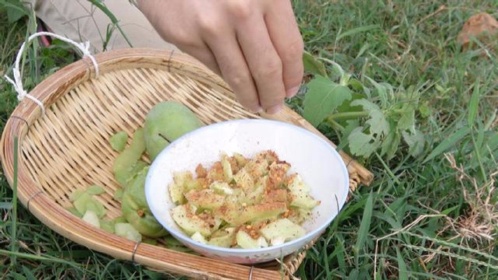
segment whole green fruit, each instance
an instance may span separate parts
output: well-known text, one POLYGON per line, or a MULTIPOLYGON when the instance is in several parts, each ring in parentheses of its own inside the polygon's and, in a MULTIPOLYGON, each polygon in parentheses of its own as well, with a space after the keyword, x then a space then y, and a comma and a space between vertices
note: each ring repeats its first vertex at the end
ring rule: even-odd
POLYGON ((139 172, 136 175, 128 185, 124 189, 121 204, 121 208, 123 216, 126 220, 129 223, 141 234, 145 236, 154 238, 164 236, 168 233, 167 232, 152 214, 146 200, 145 191, 144 187, 147 173, 149 168, 145 167, 139 172))
POLYGON ((188 132, 192 131, 204 125, 191 110, 180 102, 172 101, 166 101, 157 104, 147 114, 144 126, 144 135, 146 150, 151 160, 154 160, 157 155, 170 143, 188 132))

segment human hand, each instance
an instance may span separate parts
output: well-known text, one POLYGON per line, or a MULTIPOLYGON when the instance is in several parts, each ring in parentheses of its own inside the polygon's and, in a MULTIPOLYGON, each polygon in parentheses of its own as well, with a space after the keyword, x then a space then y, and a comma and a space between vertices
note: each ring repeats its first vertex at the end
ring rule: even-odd
POLYGON ((146 0, 138 1, 138 6, 164 40, 176 45, 179 49, 195 57, 213 71, 223 77, 236 95, 239 102, 248 109, 257 112, 264 110, 268 113, 276 113, 282 108, 285 98, 295 96, 303 78, 303 41, 294 16, 290 0, 146 0))

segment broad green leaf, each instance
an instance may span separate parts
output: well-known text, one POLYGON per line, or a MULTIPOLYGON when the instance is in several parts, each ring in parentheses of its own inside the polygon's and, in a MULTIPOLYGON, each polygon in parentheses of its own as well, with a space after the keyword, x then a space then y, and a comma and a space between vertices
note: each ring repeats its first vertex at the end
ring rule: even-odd
POLYGON ((425 118, 429 117, 432 113, 432 110, 428 104, 424 103, 419 106, 418 110, 422 117, 425 118))
POLYGON ((471 127, 472 126, 478 113, 479 105, 480 90, 479 83, 476 83, 469 103, 468 112, 468 123, 471 127))
POLYGON ((413 107, 411 106, 403 106, 402 109, 401 117, 400 117, 397 125, 397 129, 401 131, 408 130, 412 131, 414 129, 416 121, 415 118, 415 111, 413 107))
POLYGON ((378 141, 370 134, 365 134, 363 131, 364 127, 356 127, 351 133, 348 137, 349 147, 351 153, 357 156, 368 157, 380 147, 380 141, 378 141))
POLYGON ((384 114, 380 108, 375 104, 365 99, 360 99, 352 102, 351 105, 356 106, 354 105, 359 105, 363 107, 365 111, 369 112, 369 118, 366 122, 369 126, 370 133, 373 135, 377 134, 378 136, 387 135, 390 130, 390 125, 386 119, 384 114))
POLYGON ((381 147, 381 155, 385 156, 388 159, 392 159, 398 149, 399 145, 401 141, 401 134, 396 130, 391 130, 390 132, 382 142, 381 147))
POLYGON ((409 154, 414 157, 417 157, 423 152, 425 144, 425 138, 423 133, 418 130, 416 130, 412 133, 405 131, 402 132, 404 142, 409 146, 409 154))
POLYGON ((324 64, 320 61, 316 59, 313 55, 305 51, 303 54, 303 60, 304 68, 305 72, 315 75, 318 75, 326 77, 327 75, 326 69, 324 64))
POLYGON ((423 162, 424 163, 425 163, 439 155, 445 152, 452 147, 460 140, 464 137, 468 135, 471 131, 469 127, 463 127, 448 137, 446 138, 436 147, 434 149, 426 158, 423 162))
POLYGON ((354 78, 350 78, 349 81, 349 85, 353 90, 358 91, 360 92, 364 90, 365 87, 364 86, 359 80, 354 78))
POLYGON ((495 133, 489 137, 486 142, 486 145, 490 151, 493 151, 498 148, 498 133, 495 133))
POLYGON ((389 99, 390 100, 394 99, 394 91, 393 86, 387 83, 379 83, 372 79, 366 76, 365 78, 373 85, 380 100, 382 106, 384 107, 388 107, 389 103, 389 99))
POLYGON ((344 130, 341 134, 342 134, 341 139, 338 144, 337 146, 337 150, 343 150, 348 144, 348 137, 352 132, 353 130, 359 126, 360 126, 359 121, 358 119, 354 119, 352 120, 348 120, 343 123, 345 123, 344 130))
POLYGON ((304 98, 304 103, 303 101, 304 108, 303 115, 312 125, 317 126, 340 105, 346 100, 350 100, 352 96, 351 90, 347 87, 338 85, 327 78, 321 76, 317 76, 308 83, 308 90, 304 98))
POLYGON ((7 13, 8 23, 13 23, 17 21, 21 18, 26 15, 28 15, 28 13, 26 9, 21 2, 22 1, 11 0, 7 0, 9 1, 4 1, 1 6, 4 6, 7 13))

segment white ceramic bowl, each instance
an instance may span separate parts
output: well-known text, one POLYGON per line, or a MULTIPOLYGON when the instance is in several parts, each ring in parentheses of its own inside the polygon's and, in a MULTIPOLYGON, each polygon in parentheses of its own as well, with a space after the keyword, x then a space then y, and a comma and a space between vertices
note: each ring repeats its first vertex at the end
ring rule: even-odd
POLYGON ((234 263, 252 264, 264 262, 280 258, 298 250, 315 238, 322 234, 336 216, 344 204, 348 193, 349 176, 343 160, 330 144, 318 136, 300 127, 278 121, 249 119, 222 122, 200 128, 183 136, 172 143, 160 153, 150 167, 146 181, 145 189, 147 201, 154 216, 170 233, 182 243, 197 252, 208 257, 219 259, 234 263), (311 189, 311 195, 322 202, 313 211, 313 217, 306 222, 303 226, 307 232, 305 236, 283 244, 259 249, 235 249, 218 247, 202 244, 193 240, 178 227, 170 215, 170 209, 175 206, 171 200, 167 189, 174 172, 187 170, 194 172, 196 166, 200 163, 207 167, 212 163, 220 159, 220 155, 223 151, 229 155, 236 152, 248 156, 252 156, 257 153, 269 149, 275 151, 279 158, 288 162, 292 166, 289 172, 297 172, 311 189))

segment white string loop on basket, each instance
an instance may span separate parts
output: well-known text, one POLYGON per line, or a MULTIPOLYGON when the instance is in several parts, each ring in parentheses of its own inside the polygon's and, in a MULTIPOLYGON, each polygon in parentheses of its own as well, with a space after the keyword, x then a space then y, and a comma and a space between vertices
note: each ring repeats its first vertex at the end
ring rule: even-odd
POLYGON ((4 77, 8 82, 12 84, 14 88, 17 93, 17 97, 19 101, 23 100, 26 97, 30 99, 41 107, 43 115, 45 113, 45 109, 43 103, 39 100, 31 95, 24 89, 21 77, 20 70, 20 61, 26 45, 28 43, 37 37, 42 36, 51 36, 56 38, 60 40, 73 45, 79 49, 82 53, 83 57, 87 57, 91 60, 94 67, 96 76, 100 75, 99 74, 99 68, 96 60, 90 51, 90 42, 76 42, 72 40, 54 33, 48 32, 37 32, 28 37, 28 40, 23 43, 20 48, 16 58, 15 63, 13 70, 13 79, 12 79, 6 75, 4 77))

